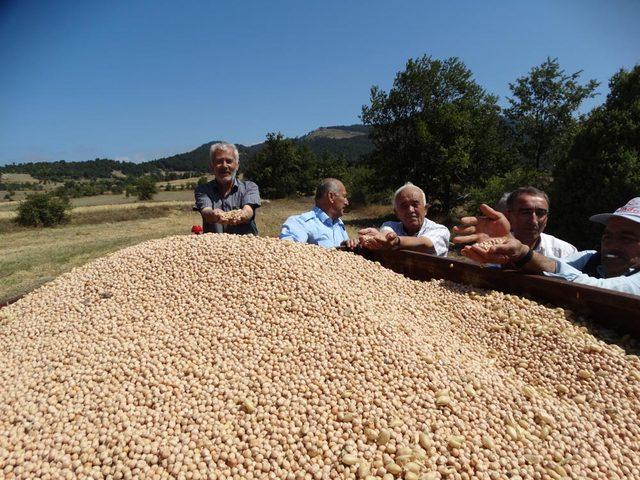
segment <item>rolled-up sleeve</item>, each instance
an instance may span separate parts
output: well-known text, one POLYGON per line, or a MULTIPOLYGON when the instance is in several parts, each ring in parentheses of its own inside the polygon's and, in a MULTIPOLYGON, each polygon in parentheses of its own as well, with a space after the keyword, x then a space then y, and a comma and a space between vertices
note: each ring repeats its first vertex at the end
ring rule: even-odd
POLYGON ((246 189, 243 199, 242 206, 249 205, 255 209, 261 206, 261 202, 258 185, 253 182, 248 181, 245 183, 246 189))
POLYGON ((435 251, 438 256, 446 256, 449 248, 450 232, 447 228, 443 226, 434 231, 428 232, 426 236, 431 240, 434 246, 435 251))
POLYGON ((196 207, 200 212, 203 209, 208 207, 211 208, 213 207, 213 202, 207 191, 207 185, 199 185, 195 190, 195 201, 196 207))
POLYGON ((282 226, 279 236, 280 240, 290 240, 296 242, 302 243, 306 243, 308 239, 308 234, 306 230, 302 225, 301 220, 299 216, 291 216, 286 220, 282 226))

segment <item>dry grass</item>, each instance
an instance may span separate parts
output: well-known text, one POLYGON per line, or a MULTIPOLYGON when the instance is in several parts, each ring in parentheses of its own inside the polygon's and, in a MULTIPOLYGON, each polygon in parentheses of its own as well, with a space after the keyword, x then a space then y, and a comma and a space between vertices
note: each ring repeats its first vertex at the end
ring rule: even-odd
MULTIPOLYGON (((18 227, 10 220, 0 218, 0 232, 2 239, 0 246, 0 303, 21 295, 76 267, 120 249, 146 240, 179 234, 190 234, 191 226, 202 223, 199 214, 191 210, 193 192, 189 192, 189 200, 179 200, 180 196, 172 195, 173 199, 161 201, 164 196, 157 195, 157 201, 115 204, 106 204, 116 196, 109 195, 96 205, 79 206, 73 210, 70 223, 54 228, 41 229, 18 227)), ((288 216, 312 209, 313 198, 292 198, 273 201, 265 201, 257 214, 257 224, 261 236, 277 236, 283 222, 288 216)), ((389 206, 368 206, 352 210, 344 218, 350 236, 355 236, 360 226, 377 226, 392 212, 389 206)), ((168 194, 177 194, 185 192, 162 192, 168 194)))
MULTIPOLYGON (((163 188, 167 183, 173 186, 173 187, 177 186, 186 185, 190 183, 197 183, 200 177, 200 176, 196 177, 192 177, 183 179, 167 181, 161 181, 156 183, 157 188, 163 188)), ((201 176, 206 176, 209 181, 215 177, 211 174, 201 176)))
POLYGON ((2 181, 4 182, 11 183, 15 182, 16 183, 39 183, 39 180, 33 177, 29 174, 21 173, 2 173, 2 181))

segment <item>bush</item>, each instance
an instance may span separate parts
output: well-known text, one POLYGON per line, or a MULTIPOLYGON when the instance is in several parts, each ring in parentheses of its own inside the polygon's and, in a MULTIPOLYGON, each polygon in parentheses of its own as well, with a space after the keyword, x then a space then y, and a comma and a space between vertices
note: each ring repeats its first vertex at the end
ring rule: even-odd
POLYGON ((15 222, 25 226, 53 226, 68 221, 68 212, 71 208, 69 200, 64 197, 60 197, 45 193, 36 193, 27 196, 25 200, 20 203, 18 207, 18 215, 15 222))
POLYGON ((156 182, 154 178, 150 176, 143 176, 136 181, 134 185, 135 189, 135 193, 139 200, 151 200, 156 193, 157 193, 156 182))

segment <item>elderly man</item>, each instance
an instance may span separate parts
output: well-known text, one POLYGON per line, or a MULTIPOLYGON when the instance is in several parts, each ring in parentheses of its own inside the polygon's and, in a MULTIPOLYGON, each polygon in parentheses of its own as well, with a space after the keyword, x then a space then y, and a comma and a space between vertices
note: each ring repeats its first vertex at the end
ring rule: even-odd
POLYGON ((254 182, 237 180, 237 173, 239 166, 239 156, 237 148, 232 144, 223 142, 214 144, 210 147, 210 162, 209 166, 215 177, 212 181, 197 187, 195 191, 196 208, 200 211, 203 219, 203 229, 205 233, 258 234, 255 222, 255 212, 261 203, 258 187, 254 182), (231 211, 235 212, 231 215, 226 215, 231 211))
POLYGON ((395 192, 393 200, 394 211, 400 222, 389 221, 384 223, 379 230, 372 228, 363 229, 359 231, 360 244, 365 248, 374 250, 379 249, 408 249, 443 256, 447 256, 450 234, 449 230, 444 226, 436 223, 426 218, 429 206, 426 201, 426 196, 423 190, 411 183, 407 183, 395 192))
POLYGON ((528 186, 518 188, 509 194, 506 201, 506 216, 511 226, 511 231, 514 237, 540 254, 560 258, 566 258, 576 253, 577 249, 569 243, 548 234, 543 233, 547 223, 549 211, 549 200, 546 193, 533 187, 528 186))
POLYGON ((283 224, 279 238, 283 240, 291 240, 296 242, 313 244, 328 248, 332 248, 344 245, 354 248, 357 242, 349 240, 345 226, 340 217, 344 216, 344 208, 349 205, 346 190, 342 182, 334 178, 326 178, 318 185, 315 196, 315 206, 311 211, 298 215, 290 216, 283 224))
MULTIPOLYGON (((564 260, 550 258, 540 254, 513 237, 505 237, 505 242, 486 247, 481 244, 463 247, 462 254, 482 263, 494 263, 509 264, 530 273, 539 273, 577 283, 609 289, 640 296, 640 197, 636 197, 613 213, 605 213, 592 216, 589 220, 606 225, 601 241, 601 251, 581 251, 564 260)), ((490 237, 500 237, 509 234, 509 223, 505 216, 483 204, 482 210, 486 217, 464 217, 460 227, 454 227, 454 231, 463 235, 453 239, 455 243, 466 243, 483 241, 490 237)))

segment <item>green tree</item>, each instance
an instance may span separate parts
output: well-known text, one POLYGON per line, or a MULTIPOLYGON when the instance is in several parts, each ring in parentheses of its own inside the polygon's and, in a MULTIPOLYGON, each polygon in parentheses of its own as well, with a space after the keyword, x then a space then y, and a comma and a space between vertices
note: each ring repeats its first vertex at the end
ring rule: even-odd
POLYGON ((552 199, 555 203, 554 216, 550 218, 554 230, 578 246, 591 248, 598 245, 602 228, 588 221, 589 216, 596 213, 610 212, 623 205, 629 200, 640 195, 640 65, 636 65, 631 71, 621 70, 612 77, 609 83, 610 91, 604 104, 594 109, 581 127, 570 150, 567 161, 559 165, 554 175, 552 199))
POLYGON ((511 166, 511 157, 507 145, 507 130, 501 119, 496 97, 488 94, 473 80, 471 71, 458 59, 435 60, 428 56, 407 61, 405 70, 397 74, 392 87, 387 94, 375 85, 371 89, 370 105, 363 106, 361 118, 365 124, 371 126, 370 136, 376 148, 370 157, 380 183, 379 188, 390 185, 398 186, 408 180, 422 187, 434 198, 440 200, 446 212, 464 200, 468 188, 483 184, 490 174, 499 174, 511 166))
POLYGON ((282 198, 297 193, 308 194, 313 192, 317 178, 317 162, 313 154, 306 146, 298 145, 292 139, 287 139, 280 133, 269 133, 264 147, 255 156, 247 168, 246 173, 247 178, 254 180, 259 186, 262 194, 268 198, 282 198))
POLYGON ((202 176, 198 178, 197 184, 198 186, 203 185, 209 182, 208 178, 206 176, 202 176))
POLYGON ((141 177, 135 182, 134 186, 136 195, 138 199, 142 201, 147 200, 151 200, 157 192, 156 181, 152 176, 146 175, 141 177))
POLYGON ((25 226, 51 226, 66 222, 68 219, 68 212, 71 208, 68 198, 56 196, 49 193, 35 193, 27 196, 26 199, 19 204, 17 213, 16 222, 25 226))
POLYGON ((583 101, 596 95, 594 92, 599 83, 592 79, 583 85, 579 83, 581 71, 570 74, 561 69, 557 59, 548 58, 540 65, 532 68, 527 76, 519 77, 515 83, 509 84, 512 95, 508 100, 511 106, 504 113, 511 123, 521 163, 540 169, 552 170, 554 166, 565 158, 576 130, 577 121, 575 117, 577 110, 583 101))
POLYGON ((518 166, 502 175, 491 176, 483 186, 472 189, 469 193, 469 198, 464 210, 469 214, 474 215, 478 213, 480 204, 485 203, 491 206, 495 206, 505 193, 510 192, 522 186, 533 186, 547 192, 551 184, 552 178, 550 174, 546 172, 529 168, 518 166))

